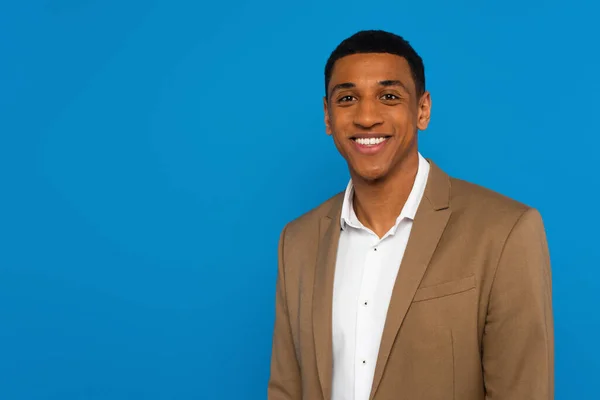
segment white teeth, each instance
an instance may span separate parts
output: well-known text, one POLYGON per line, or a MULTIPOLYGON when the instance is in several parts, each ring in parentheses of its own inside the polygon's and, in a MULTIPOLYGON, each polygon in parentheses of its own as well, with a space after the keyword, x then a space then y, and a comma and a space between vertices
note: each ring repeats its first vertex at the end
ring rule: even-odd
POLYGON ((358 138, 357 137, 356 142, 362 145, 371 146, 377 145, 381 143, 387 139, 388 138, 382 137, 378 137, 380 138, 358 138))

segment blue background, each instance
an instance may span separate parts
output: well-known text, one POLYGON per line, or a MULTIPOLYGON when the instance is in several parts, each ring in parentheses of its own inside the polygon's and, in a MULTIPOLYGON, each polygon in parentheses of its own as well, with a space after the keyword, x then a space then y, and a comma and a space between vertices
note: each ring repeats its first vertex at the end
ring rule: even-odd
POLYGON ((348 177, 345 164, 324 132, 322 110, 323 68, 330 51, 344 38, 360 29, 383 28, 405 36, 423 56, 433 103, 432 124, 421 136, 421 151, 451 174, 486 186, 539 208, 545 220, 553 263, 556 330, 556 399, 593 399, 600 369, 598 212, 599 81, 598 8, 592 1, 412 2, 389 1, 201 2, 96 0, 4 1, 0 6, 0 399, 265 399, 269 368, 278 236, 284 224, 344 188, 348 177))

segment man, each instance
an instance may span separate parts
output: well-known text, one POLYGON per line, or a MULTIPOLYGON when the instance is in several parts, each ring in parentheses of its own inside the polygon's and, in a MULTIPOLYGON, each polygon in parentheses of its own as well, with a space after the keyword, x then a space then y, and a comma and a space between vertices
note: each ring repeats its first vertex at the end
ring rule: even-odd
POLYGON ((326 130, 347 162, 351 178, 346 190, 290 223, 283 230, 280 239, 275 321, 268 400, 343 400, 390 399, 431 400, 443 399, 480 400, 552 399, 554 390, 554 356, 550 263, 543 223, 537 210, 476 185, 448 176, 435 163, 422 157, 417 148, 417 131, 426 129, 430 119, 431 97, 426 89, 422 59, 403 38, 383 31, 362 31, 343 41, 332 53, 325 68, 326 91, 324 101, 326 130))

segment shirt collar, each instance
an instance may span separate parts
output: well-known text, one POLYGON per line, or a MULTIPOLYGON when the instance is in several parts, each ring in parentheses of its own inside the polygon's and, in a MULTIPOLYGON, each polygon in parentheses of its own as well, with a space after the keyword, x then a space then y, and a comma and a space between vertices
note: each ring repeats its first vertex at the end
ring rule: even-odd
MULTIPOLYGON (((424 193, 429 173, 430 166, 427 160, 419 153, 419 163, 415 181, 408 198, 400 214, 397 218, 394 230, 404 218, 414 220, 417 210, 424 193)), ((357 217, 353 205, 354 188, 351 178, 345 191, 340 220, 341 228, 345 229, 347 225, 359 229, 364 227, 357 217)))

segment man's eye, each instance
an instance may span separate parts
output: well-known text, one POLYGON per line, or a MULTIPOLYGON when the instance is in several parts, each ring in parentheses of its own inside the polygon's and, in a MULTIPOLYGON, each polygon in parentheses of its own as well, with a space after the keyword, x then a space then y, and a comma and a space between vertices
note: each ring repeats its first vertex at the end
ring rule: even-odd
POLYGON ((347 95, 349 96, 344 96, 339 99, 338 101, 341 102, 347 102, 352 100, 353 98, 353 96, 347 95))
POLYGON ((385 100, 395 100, 399 99, 399 97, 393 94, 385 94, 381 97, 385 100))

